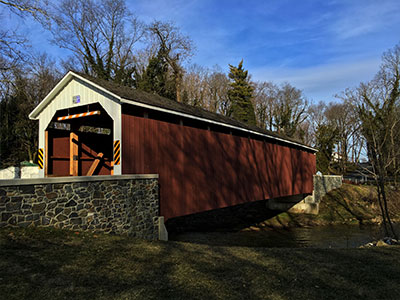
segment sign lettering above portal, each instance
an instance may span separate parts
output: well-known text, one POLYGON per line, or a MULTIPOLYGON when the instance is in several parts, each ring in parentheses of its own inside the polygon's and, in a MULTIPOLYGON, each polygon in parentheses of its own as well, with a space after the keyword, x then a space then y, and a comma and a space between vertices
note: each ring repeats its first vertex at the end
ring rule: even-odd
POLYGON ((80 95, 75 95, 77 96, 73 96, 73 104, 81 103, 80 102, 80 95))

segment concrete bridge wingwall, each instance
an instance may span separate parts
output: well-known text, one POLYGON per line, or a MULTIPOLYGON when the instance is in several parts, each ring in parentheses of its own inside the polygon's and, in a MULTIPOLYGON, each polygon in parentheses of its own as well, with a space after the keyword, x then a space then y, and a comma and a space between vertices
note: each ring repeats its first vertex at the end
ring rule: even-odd
POLYGON ((343 176, 331 175, 314 175, 313 179, 313 183, 314 189, 312 195, 298 195, 287 197, 272 199, 268 199, 268 208, 272 210, 284 211, 288 211, 292 213, 297 213, 318 214, 319 210, 319 204, 326 193, 334 189, 339 188, 342 184, 343 176))

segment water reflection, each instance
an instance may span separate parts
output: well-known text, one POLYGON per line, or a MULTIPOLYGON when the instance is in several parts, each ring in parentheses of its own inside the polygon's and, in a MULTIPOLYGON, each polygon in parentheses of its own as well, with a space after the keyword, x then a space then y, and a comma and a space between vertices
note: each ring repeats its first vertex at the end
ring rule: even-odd
MULTIPOLYGON (((306 228, 297 228, 239 232, 188 232, 184 233, 170 234, 170 240, 213 245, 226 246, 268 247, 305 248, 355 248, 372 241, 382 238, 384 235, 381 227, 374 225, 366 225, 362 226, 354 225, 337 225, 333 226, 325 226, 306 228)), ((400 230, 400 223, 396 225, 398 233, 400 230)))

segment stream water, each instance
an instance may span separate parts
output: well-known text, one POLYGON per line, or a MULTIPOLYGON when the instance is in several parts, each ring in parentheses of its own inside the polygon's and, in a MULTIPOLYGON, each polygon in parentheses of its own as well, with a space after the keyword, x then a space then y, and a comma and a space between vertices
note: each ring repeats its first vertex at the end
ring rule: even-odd
MULTIPOLYGON (((384 237, 381 227, 376 225, 337 225, 333 226, 321 226, 306 228, 272 229, 256 231, 226 232, 191 232, 170 234, 170 240, 213 245, 229 246, 266 247, 306 248, 308 247, 319 248, 356 248, 367 243, 384 237)), ((400 224, 396 224, 397 232, 400 232, 400 224)))

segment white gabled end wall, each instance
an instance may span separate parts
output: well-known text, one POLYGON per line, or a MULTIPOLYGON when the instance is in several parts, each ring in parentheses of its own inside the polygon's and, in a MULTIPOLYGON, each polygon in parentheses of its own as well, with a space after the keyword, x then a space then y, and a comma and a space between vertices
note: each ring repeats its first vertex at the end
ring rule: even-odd
MULTIPOLYGON (((113 95, 103 91, 85 80, 74 76, 70 79, 66 77, 59 83, 62 83, 65 79, 64 85, 58 86, 59 90, 52 99, 46 99, 47 105, 33 118, 39 120, 39 148, 45 149, 45 131, 57 111, 69 108, 82 106, 88 104, 99 103, 107 113, 113 120, 113 140, 120 140, 122 144, 121 113, 121 101, 113 95), (80 103, 74 104, 73 101, 73 97, 78 95, 80 96, 80 103)), ((122 175, 122 148, 121 150, 121 164, 114 166, 114 175, 122 175)), ((40 170, 39 177, 44 177, 44 168, 40 170)), ((46 157, 48 153, 44 153, 44 157, 46 157)), ((31 117, 34 112, 31 113, 31 117)))

